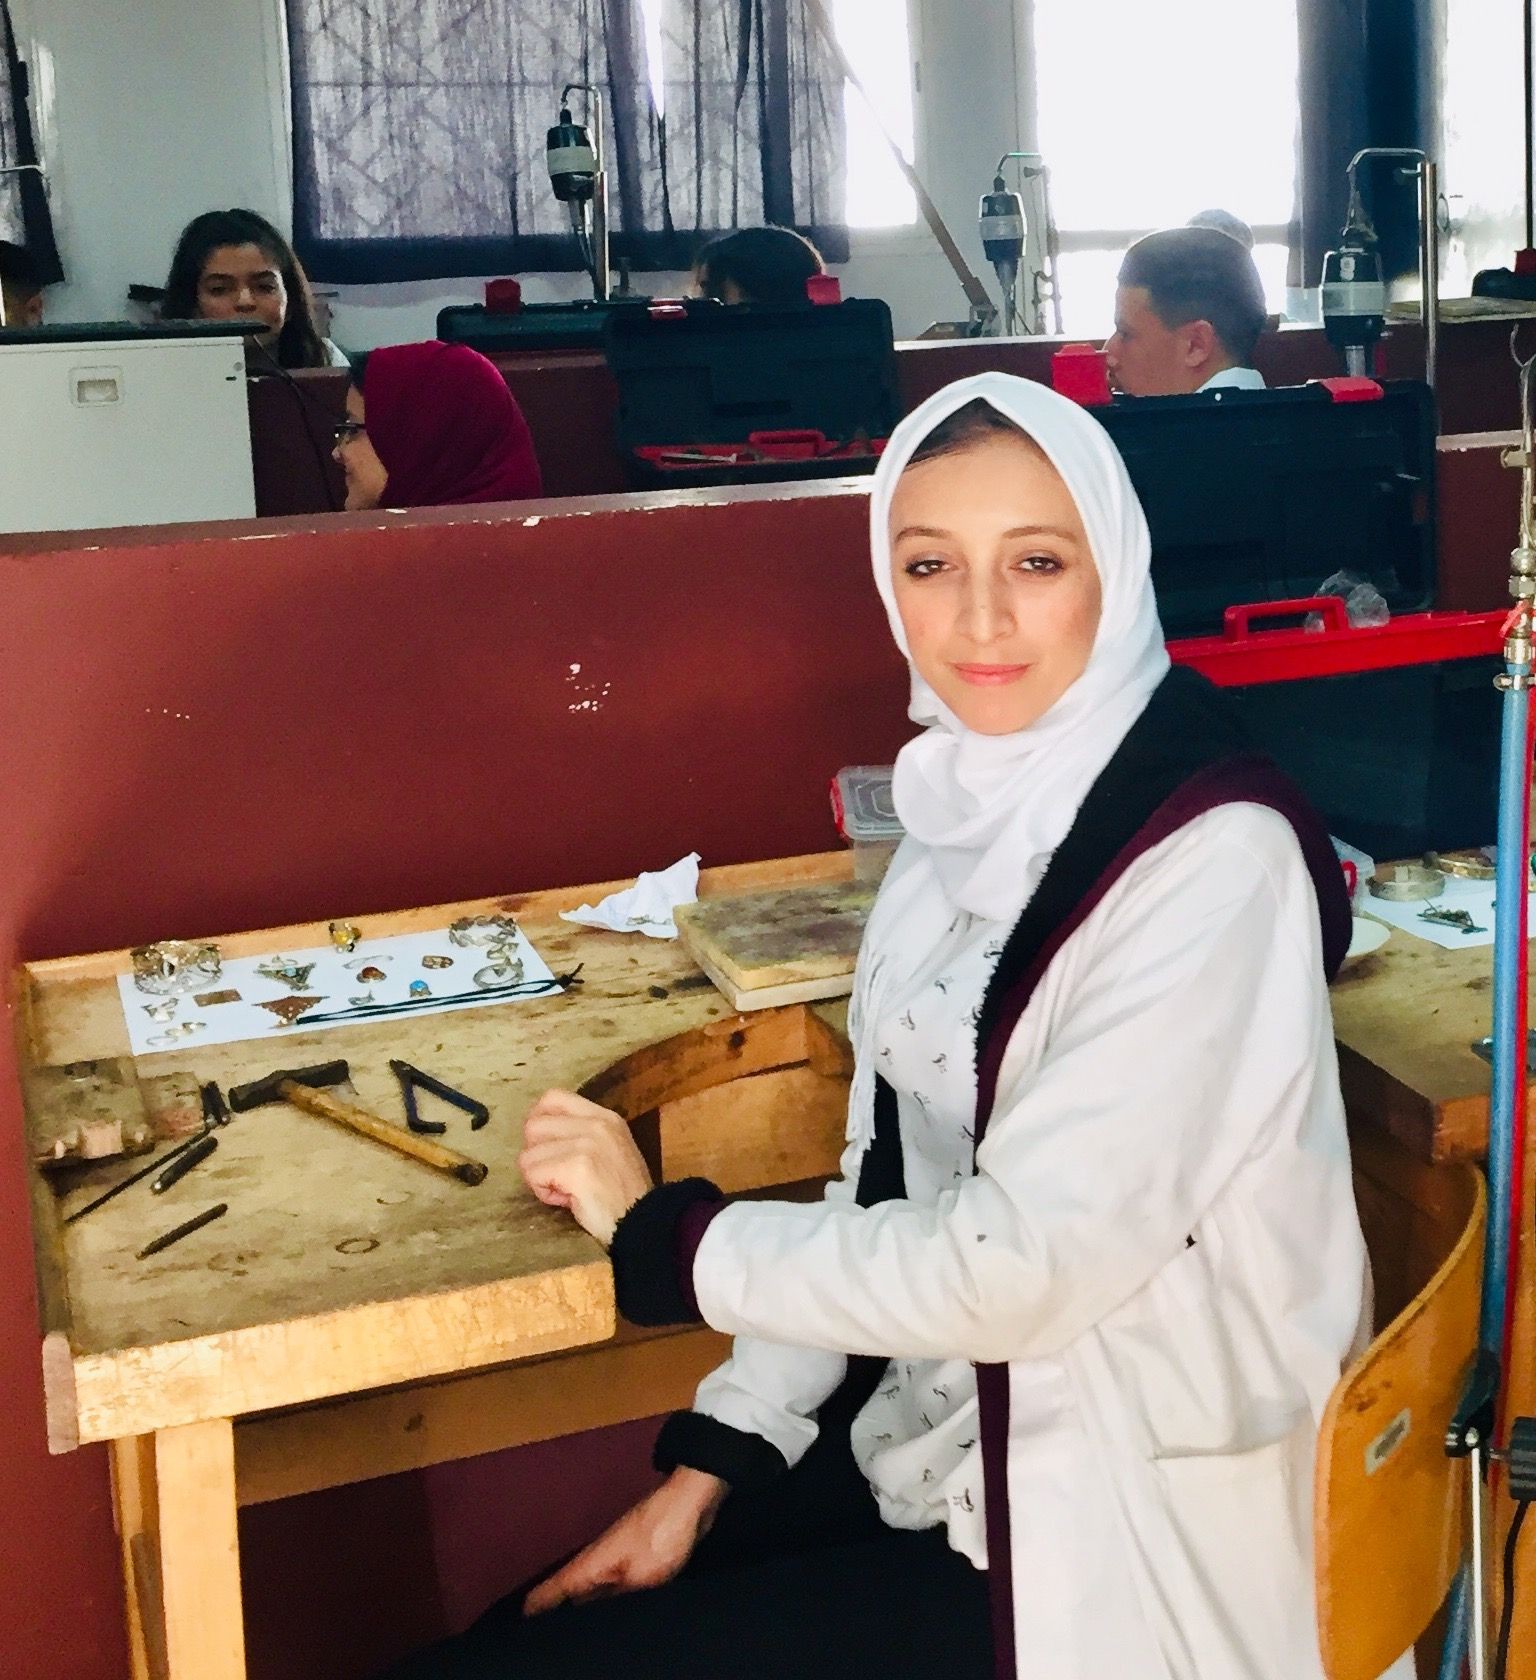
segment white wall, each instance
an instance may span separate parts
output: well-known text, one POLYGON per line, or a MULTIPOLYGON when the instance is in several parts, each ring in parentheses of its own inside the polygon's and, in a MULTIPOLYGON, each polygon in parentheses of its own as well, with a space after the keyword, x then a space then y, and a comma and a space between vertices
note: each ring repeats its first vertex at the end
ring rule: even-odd
POLYGON ((69 281, 49 297, 50 314, 60 320, 120 319, 129 283, 162 283, 177 234, 192 216, 210 208, 244 204, 287 222, 286 150, 279 124, 278 7, 282 0, 18 0, 12 9, 37 78, 40 140, 69 281))
MULTIPOLYGON (((129 283, 161 283, 178 232, 190 217, 208 208, 247 205, 288 227, 292 209, 287 167, 281 0, 14 0, 17 27, 37 76, 40 135, 69 282, 49 296, 50 319, 81 320, 121 317, 129 283)), ((996 295, 976 234, 976 208, 998 154, 1019 140, 1013 0, 971 0, 960 17, 953 0, 913 0, 915 44, 920 63, 918 166, 968 260, 996 295)), ((901 335, 914 333, 936 318, 964 317, 965 299, 926 229, 854 235, 854 258, 842 272, 847 294, 886 297, 901 335)), ((335 334, 350 349, 431 336, 438 308, 449 302, 478 300, 483 287, 468 280, 343 290, 336 309, 335 334)), ((582 295, 581 276, 524 276, 530 299, 582 295)), ((636 276, 636 284, 649 291, 681 290, 682 276, 636 276)))

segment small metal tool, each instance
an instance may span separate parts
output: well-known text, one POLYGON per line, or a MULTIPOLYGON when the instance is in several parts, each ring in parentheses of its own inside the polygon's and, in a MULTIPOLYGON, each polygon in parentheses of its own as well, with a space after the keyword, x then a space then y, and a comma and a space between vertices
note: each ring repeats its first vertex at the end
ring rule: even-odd
POLYGON ((206 1126, 226 1126, 232 1117, 217 1082, 209 1081, 200 1086, 200 1096, 206 1126))
POLYGON ((67 1225, 75 1222, 102 1206, 144 1179, 156 1173, 190 1149, 206 1135, 206 1131, 199 1131, 122 1180, 80 1208, 66 1216, 62 1223, 67 1225))
POLYGON ((158 1253, 224 1215, 228 1210, 227 1203, 219 1203, 153 1240, 137 1253, 136 1258, 143 1259, 158 1253))
POLYGON ((443 1134, 447 1128, 444 1122, 421 1119, 415 1091, 419 1088, 470 1115, 471 1130, 478 1130, 489 1122, 490 1112, 486 1105, 403 1060, 392 1059, 388 1064, 400 1084, 408 1126, 412 1131, 431 1134, 443 1134))
POLYGON ((1419 919, 1439 925, 1457 928, 1465 934, 1480 933, 1486 931, 1484 927, 1475 923, 1467 910, 1443 907, 1438 905, 1431 905, 1419 913, 1419 919))
POLYGON ((211 1134, 205 1134, 196 1139, 192 1147, 182 1153, 151 1182, 150 1189, 153 1194, 163 1193, 214 1152, 218 1145, 218 1138, 211 1134))

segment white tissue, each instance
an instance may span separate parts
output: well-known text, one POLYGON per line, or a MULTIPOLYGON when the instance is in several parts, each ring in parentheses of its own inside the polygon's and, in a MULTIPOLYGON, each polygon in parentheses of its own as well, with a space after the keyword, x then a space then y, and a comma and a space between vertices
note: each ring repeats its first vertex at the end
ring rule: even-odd
POLYGON ((583 925, 621 932, 637 932, 656 939, 675 939, 679 933, 672 914, 677 907, 697 901, 700 854, 692 852, 665 870, 641 873, 633 885, 605 897, 597 906, 583 905, 572 911, 560 912, 562 919, 583 925))

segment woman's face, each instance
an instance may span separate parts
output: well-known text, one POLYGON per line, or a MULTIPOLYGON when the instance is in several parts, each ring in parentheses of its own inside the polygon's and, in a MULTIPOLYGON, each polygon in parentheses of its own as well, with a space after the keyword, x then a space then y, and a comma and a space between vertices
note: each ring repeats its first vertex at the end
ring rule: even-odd
POLYGON ((258 320, 264 327, 263 342, 274 342, 286 321, 288 300, 283 278, 272 258, 255 243, 216 247, 208 256, 199 279, 197 293, 198 317, 207 320, 258 320))
POLYGON ((388 474, 365 430, 365 403, 363 394, 355 385, 349 387, 346 400, 347 421, 338 430, 333 456, 343 470, 346 482, 345 511, 363 511, 381 507, 387 484, 388 474))
POLYGON ((1093 646, 1101 610, 1101 584, 1077 506, 1060 476, 1040 451, 1024 437, 998 434, 907 469, 899 479, 891 507, 892 573, 896 602, 917 672, 966 727, 985 735, 1011 734, 1038 721, 1083 672, 1093 646))

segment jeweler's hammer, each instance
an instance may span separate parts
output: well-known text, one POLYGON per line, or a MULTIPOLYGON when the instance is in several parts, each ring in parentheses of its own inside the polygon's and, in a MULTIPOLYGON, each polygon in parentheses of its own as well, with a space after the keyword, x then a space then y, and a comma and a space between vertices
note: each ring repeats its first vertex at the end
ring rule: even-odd
POLYGON ((349 1079, 349 1065, 345 1060, 297 1069, 280 1069, 265 1077, 228 1089, 229 1108, 241 1112, 279 1100, 334 1122, 473 1186, 482 1182, 489 1172, 486 1165, 395 1125, 352 1104, 327 1094, 323 1088, 342 1084, 349 1079))

